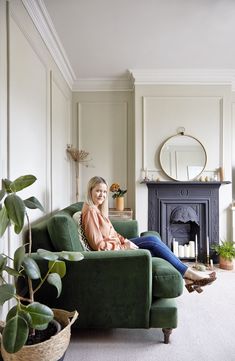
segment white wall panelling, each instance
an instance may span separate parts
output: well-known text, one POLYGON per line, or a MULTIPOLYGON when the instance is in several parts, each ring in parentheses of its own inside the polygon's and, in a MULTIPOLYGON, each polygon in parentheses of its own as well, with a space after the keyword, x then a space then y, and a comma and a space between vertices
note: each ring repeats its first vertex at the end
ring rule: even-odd
MULTIPOLYGON (((155 170, 160 168, 159 157, 160 149, 164 141, 169 137, 177 134, 177 129, 182 123, 185 128, 185 133, 198 139, 204 146, 206 150, 208 159, 207 170, 214 169, 220 164, 220 153, 224 154, 221 146, 223 135, 222 100, 220 97, 189 97, 185 96, 171 97, 166 96, 164 97, 143 97, 143 169, 147 168, 155 170), (213 125, 213 137, 207 137, 211 131, 213 125), (203 133, 198 124, 203 124, 203 133), (160 126, 164 123, 164 127, 160 126)), ((162 172, 161 177, 165 178, 162 172)))
MULTIPOLYGON (((80 166, 81 176, 81 194, 84 199, 87 182, 93 175, 100 175, 107 179, 108 183, 117 182, 123 187, 127 187, 127 149, 128 129, 127 102, 84 102, 79 104, 79 125, 78 129, 79 149, 83 149, 90 152, 90 156, 92 157, 92 161, 88 163, 88 167, 80 166)), ((110 206, 111 204, 112 200, 110 200, 110 206)))
MULTIPOLYGON (((74 114, 78 138, 78 147, 89 152, 92 159, 88 164, 88 168, 80 164, 80 197, 84 200, 88 181, 92 176, 97 175, 103 176, 109 183, 118 182, 123 188, 127 187, 128 191, 125 197, 126 201, 126 206, 133 207, 134 191, 133 183, 134 181, 134 138, 132 112, 132 101, 130 92, 96 92, 92 93, 84 92, 74 93, 74 114)), ((114 204, 110 193, 110 207, 114 204)))
MULTIPOLYGON (((66 144, 70 142, 71 106, 72 93, 47 49, 24 7, 22 1, 14 0, 10 1, 0 0, 0 47, 0 72, 1 78, 0 87, 0 121, 1 129, 0 138, 1 142, 0 149, 1 178, 8 177, 12 180, 21 175, 31 173, 38 178, 37 182, 31 187, 31 191, 42 203, 47 213, 52 211, 53 206, 60 208, 70 203, 70 194, 71 194, 68 162, 66 152, 66 144), (51 86, 50 75, 53 70, 53 92, 51 86), (50 202, 56 199, 55 206, 50 202), (9 69, 9 85, 7 75, 9 69), (52 198, 52 186, 54 195, 52 198), (5 11, 9 7, 9 12, 5 11), (51 161, 56 162, 51 165, 51 161)), ((21 241, 21 237, 16 237, 11 229, 6 241, 9 245, 9 253, 13 253, 16 247, 21 241)), ((39 210, 29 211, 30 221, 35 221, 43 216, 39 210)), ((23 190, 21 196, 30 196, 27 190, 23 190)))
MULTIPOLYGON (((143 85, 137 85, 135 88, 135 121, 136 131, 135 136, 136 144, 135 148, 136 160, 136 216, 139 221, 141 231, 147 229, 147 186, 139 184, 141 172, 141 169, 146 168, 156 171, 160 169, 159 158, 159 151, 164 141, 169 137, 177 133, 177 128, 181 126, 185 127, 185 133, 193 136, 199 140, 204 146, 206 150, 208 159, 207 163, 206 170, 215 170, 221 166, 224 168, 226 180, 231 180, 231 154, 230 150, 231 142, 231 86, 211 86, 143 85)), ((221 186, 220 193, 220 225, 221 237, 226 237, 230 235, 231 226, 230 221, 230 216, 228 211, 231 201, 231 185, 221 186)), ((163 180, 170 180, 161 172, 159 177, 163 180)))
MULTIPOLYGON (((10 20, 10 115, 9 138, 10 145, 9 162, 10 178, 13 179, 21 175, 30 173, 35 175, 39 179, 32 187, 33 194, 40 199, 45 206, 47 202, 45 190, 47 187, 47 181, 48 177, 47 170, 47 133, 48 116, 47 112, 48 96, 48 75, 47 68, 15 21, 12 16, 10 20)), ((32 213, 32 217, 38 216, 38 211, 32 213)))
POLYGON ((68 121, 70 118, 70 111, 71 105, 70 100, 64 92, 52 73, 51 84, 51 105, 52 109, 51 116, 51 162, 52 170, 51 179, 52 183, 51 187, 52 205, 52 210, 58 209, 62 207, 66 207, 70 198, 70 191, 71 187, 70 180, 70 162, 66 150, 67 146, 70 142, 70 122, 68 121))

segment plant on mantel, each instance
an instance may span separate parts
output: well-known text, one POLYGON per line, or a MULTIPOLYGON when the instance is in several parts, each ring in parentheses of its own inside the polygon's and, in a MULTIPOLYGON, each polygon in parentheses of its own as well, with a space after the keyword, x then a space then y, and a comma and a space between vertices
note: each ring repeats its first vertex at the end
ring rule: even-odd
POLYGON ((32 175, 24 175, 13 181, 6 179, 2 179, 2 188, 0 192, 0 237, 2 237, 9 226, 12 224, 16 234, 20 234, 24 227, 25 219, 27 220, 28 234, 28 243, 17 248, 14 253, 13 257, 4 253, 0 253, 0 306, 10 300, 14 300, 15 304, 8 312, 2 334, 2 342, 5 349, 8 353, 14 353, 20 350, 27 342, 29 334, 35 334, 35 330, 43 330, 47 329, 48 325, 54 317, 53 310, 45 305, 34 301, 34 295, 46 281, 57 289, 57 298, 60 295, 62 288, 61 276, 66 272, 66 264, 63 260, 75 261, 79 261, 83 259, 83 255, 78 252, 60 252, 56 254, 46 250, 40 249, 37 252, 38 256, 48 261, 48 271, 42 278, 39 266, 32 256, 31 252, 32 248, 32 234, 27 209, 39 209, 43 211, 41 203, 34 196, 23 200, 17 193, 36 182, 36 177, 32 175), (17 293, 17 282, 20 277, 24 277, 28 284, 29 294, 27 298, 17 293), (26 253, 25 246, 28 245, 28 253, 26 253), (32 281, 36 282, 35 289, 32 281), (13 279, 9 283, 8 279, 13 279))

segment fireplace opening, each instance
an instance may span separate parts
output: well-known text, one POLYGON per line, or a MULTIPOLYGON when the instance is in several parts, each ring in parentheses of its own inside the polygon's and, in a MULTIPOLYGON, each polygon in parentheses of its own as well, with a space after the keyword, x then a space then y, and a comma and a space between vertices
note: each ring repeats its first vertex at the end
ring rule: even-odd
POLYGON ((195 250, 196 245, 195 242, 195 237, 200 234, 200 229, 199 218, 195 210, 191 206, 187 205, 181 205, 175 207, 172 211, 169 218, 169 225, 170 237, 172 241, 172 249, 175 254, 181 258, 195 258, 195 252, 199 253, 198 250, 195 250))

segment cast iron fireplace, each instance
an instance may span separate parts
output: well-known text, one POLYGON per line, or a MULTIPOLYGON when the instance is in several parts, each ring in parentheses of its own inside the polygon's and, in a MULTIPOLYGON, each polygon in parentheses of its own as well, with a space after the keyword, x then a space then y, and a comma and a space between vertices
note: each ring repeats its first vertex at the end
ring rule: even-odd
MULTIPOLYGON (((173 182, 171 181, 155 182, 150 181, 146 183, 148 190, 148 229, 158 231, 162 239, 170 249, 173 249, 173 238, 181 245, 183 245, 194 239, 197 233, 198 247, 197 252, 199 261, 206 262, 206 241, 209 236, 209 247, 213 243, 219 243, 219 187, 229 182, 173 182)), ((214 252, 210 248, 210 258, 217 263, 217 258, 214 252)))

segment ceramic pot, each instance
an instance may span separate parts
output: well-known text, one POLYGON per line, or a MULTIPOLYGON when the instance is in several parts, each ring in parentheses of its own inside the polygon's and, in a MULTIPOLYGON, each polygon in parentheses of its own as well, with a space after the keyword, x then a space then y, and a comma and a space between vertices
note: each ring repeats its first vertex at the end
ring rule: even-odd
POLYGON ((233 260, 231 261, 220 256, 219 259, 219 267, 222 269, 229 270, 233 270, 233 260))
POLYGON ((115 198, 115 206, 116 210, 121 211, 125 210, 124 209, 124 197, 119 197, 115 198))

